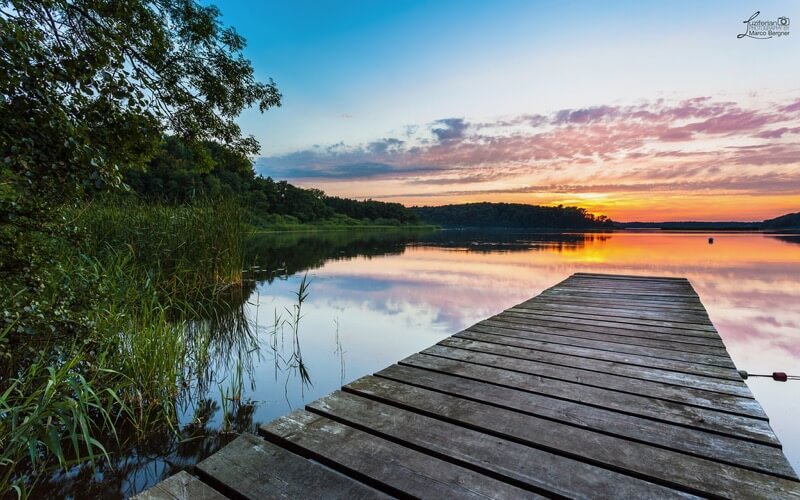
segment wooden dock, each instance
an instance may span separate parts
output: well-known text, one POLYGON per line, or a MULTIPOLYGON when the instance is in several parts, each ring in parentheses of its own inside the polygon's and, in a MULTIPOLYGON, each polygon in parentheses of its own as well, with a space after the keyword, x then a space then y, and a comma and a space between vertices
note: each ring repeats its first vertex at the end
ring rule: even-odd
POLYGON ((245 434, 195 467, 196 477, 183 472, 141 494, 139 498, 345 498, 642 498, 800 498, 800 481, 785 457, 765 413, 739 375, 693 287, 687 279, 578 273, 534 298, 483 321, 373 375, 359 379, 297 411, 260 427, 261 437, 245 434))

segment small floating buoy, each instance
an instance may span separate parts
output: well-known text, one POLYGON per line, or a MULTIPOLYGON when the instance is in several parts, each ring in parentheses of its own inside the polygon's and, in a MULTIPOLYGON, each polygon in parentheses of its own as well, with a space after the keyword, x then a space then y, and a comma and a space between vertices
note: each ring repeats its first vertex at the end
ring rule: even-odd
POLYGON ((709 237, 708 240, 708 244, 712 244, 714 243, 714 239, 713 237, 709 237))
POLYGON ((788 381, 788 375, 784 372, 773 372, 772 375, 773 380, 784 382, 788 381))

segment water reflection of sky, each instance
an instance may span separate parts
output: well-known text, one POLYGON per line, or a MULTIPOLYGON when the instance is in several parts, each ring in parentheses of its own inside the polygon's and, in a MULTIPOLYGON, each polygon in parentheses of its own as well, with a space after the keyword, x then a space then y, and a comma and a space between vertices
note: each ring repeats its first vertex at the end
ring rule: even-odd
MULTIPOLYGON (((308 272, 312 281, 301 324, 301 344, 313 385, 301 393, 299 379, 275 371, 268 354, 255 370, 256 389, 249 396, 262 402, 256 412, 256 421, 267 421, 338 388, 343 383, 380 369, 474 323, 529 298, 578 271, 688 277, 702 299, 738 367, 754 373, 768 373, 777 370, 800 373, 800 246, 796 239, 756 234, 732 234, 627 232, 584 237, 520 236, 499 238, 452 234, 419 239, 399 254, 331 260, 308 272), (337 324, 344 357, 344 378, 335 343, 337 324)), ((751 379, 748 383, 768 413, 794 467, 800 469, 800 432, 793 423, 800 414, 800 382, 781 383, 751 379)), ((259 322, 262 334, 273 321, 275 310, 291 309, 301 276, 296 274, 285 279, 259 283, 250 301, 249 314, 259 322)))

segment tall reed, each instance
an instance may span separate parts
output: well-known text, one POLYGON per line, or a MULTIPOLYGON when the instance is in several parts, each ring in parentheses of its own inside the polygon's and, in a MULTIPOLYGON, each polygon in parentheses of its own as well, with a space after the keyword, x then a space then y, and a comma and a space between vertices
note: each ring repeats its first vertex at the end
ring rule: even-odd
MULTIPOLYGON (((81 338, 69 338, 59 331, 37 351, 27 349, 23 362, 6 372, 14 375, 0 380, 0 495, 13 491, 24 497, 36 479, 55 466, 65 469, 77 463, 107 458, 106 445, 121 445, 115 431, 120 419, 140 437, 155 427, 176 422, 176 402, 182 390, 202 379, 211 342, 209 329, 193 327, 200 318, 214 317, 220 292, 242 283, 244 238, 248 232, 243 211, 232 202, 201 202, 188 206, 149 205, 133 200, 98 200, 77 214, 67 213, 65 217, 82 227, 85 237, 78 245, 60 244, 50 279, 67 286, 68 291, 87 296, 75 313, 89 326, 81 338)), ((9 329, 0 333, 0 351, 9 349, 9 329)))
POLYGON ((82 214, 79 221, 85 229, 87 250, 101 257, 108 251, 114 252, 128 247, 133 255, 132 270, 143 273, 143 278, 151 281, 171 297, 207 293, 209 289, 217 289, 241 282, 244 263, 244 242, 248 232, 245 212, 233 201, 200 201, 184 206, 144 203, 131 198, 116 199, 112 202, 100 200, 82 214))
POLYGON ((42 474, 51 468, 53 462, 65 469, 71 465, 88 460, 92 462, 99 458, 108 459, 107 451, 97 436, 111 434, 116 438, 115 425, 119 415, 132 415, 130 406, 118 395, 131 380, 117 372, 87 362, 85 354, 78 346, 72 346, 62 353, 62 362, 58 365, 40 360, 31 364, 12 380, 0 396, 0 487, 0 493, 15 491, 18 497, 26 497, 29 489, 42 474))

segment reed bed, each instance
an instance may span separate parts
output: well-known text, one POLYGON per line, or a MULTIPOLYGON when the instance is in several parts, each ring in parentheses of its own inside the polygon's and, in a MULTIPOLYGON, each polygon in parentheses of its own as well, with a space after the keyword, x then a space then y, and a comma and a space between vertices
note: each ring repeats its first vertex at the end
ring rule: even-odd
POLYGON ((77 245, 65 241, 55 250, 47 289, 69 291, 81 296, 80 310, 70 311, 86 326, 77 337, 54 331, 50 342, 39 342, 39 348, 25 347, 24 352, 11 354, 13 325, 0 333, 0 352, 16 365, 3 371, 12 375, 0 380, 0 496, 13 492, 25 498, 37 479, 55 468, 65 470, 79 463, 96 464, 98 460, 110 461, 107 448, 124 446, 115 430, 124 421, 127 439, 138 439, 164 425, 175 431, 177 400, 185 389, 202 385, 209 358, 212 329, 200 326, 216 318, 220 306, 242 282, 245 237, 248 231, 243 210, 231 202, 202 202, 187 206, 152 205, 125 199, 96 201, 79 213, 66 212, 65 219, 75 221, 83 236, 77 245))
POLYGON ((133 199, 124 199, 111 203, 101 200, 80 216, 79 220, 86 233, 85 243, 90 251, 95 252, 102 258, 107 253, 113 254, 127 248, 132 256, 131 269, 143 274, 142 278, 151 281, 170 296, 201 295, 207 296, 210 289, 214 291, 241 282, 244 263, 244 244, 248 233, 247 216, 240 206, 232 201, 201 201, 182 206, 146 203, 133 199))

